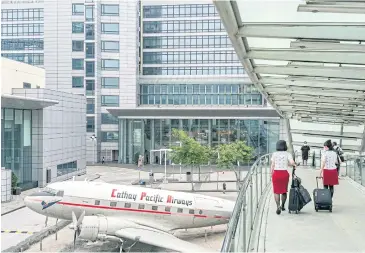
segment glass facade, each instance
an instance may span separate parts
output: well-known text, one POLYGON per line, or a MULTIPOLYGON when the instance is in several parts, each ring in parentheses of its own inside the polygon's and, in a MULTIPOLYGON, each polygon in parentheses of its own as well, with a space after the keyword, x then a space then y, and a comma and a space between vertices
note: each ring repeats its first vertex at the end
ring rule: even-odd
POLYGON ((39 36, 43 35, 43 24, 39 23, 29 23, 27 24, 2 24, 2 36, 39 36))
POLYGON ((214 16, 218 17, 219 16, 214 5, 210 4, 199 4, 191 5, 188 4, 184 5, 163 5, 149 6, 145 6, 143 10, 143 18, 161 18, 182 17, 210 17, 214 16))
POLYGON ((29 9, 3 9, 1 12, 2 16, 1 17, 1 21, 4 22, 25 21, 43 21, 44 17, 43 9, 41 8, 33 8, 29 9))
POLYGON ((262 105, 263 101, 261 93, 252 85, 245 84, 240 85, 236 84, 231 85, 221 84, 222 85, 214 84, 190 84, 160 85, 145 85, 141 85, 140 103, 144 105, 156 105, 160 104, 181 105, 262 105))
POLYGON ((242 66, 212 66, 210 67, 144 67, 143 70, 143 75, 243 75, 245 72, 242 66))
POLYGON ((211 48, 227 48, 231 47, 231 42, 228 36, 222 35, 206 35, 204 36, 161 36, 147 37, 143 38, 143 48, 147 49, 152 48, 211 48))
POLYGON ((188 33, 207 32, 225 32, 224 27, 220 19, 214 20, 184 20, 162 21, 143 21, 143 33, 164 33, 169 32, 180 33, 184 32, 188 33))
MULTIPOLYGON (((141 153, 148 157, 151 150, 166 148, 176 145, 176 141, 172 136, 172 129, 179 129, 183 130, 196 140, 202 144, 214 147, 220 144, 225 144, 240 140, 245 141, 249 146, 253 147, 255 156, 259 156, 274 151, 276 142, 279 140, 279 120, 258 120, 254 119, 250 120, 222 119, 128 119, 121 119, 119 123, 119 152, 122 163, 135 163, 141 153)), ((152 157, 153 161, 155 161, 155 157, 152 157)))
POLYGON ((74 161, 66 163, 57 165, 57 177, 71 173, 77 171, 77 161, 74 161))
POLYGON ((32 114, 31 110, 22 110, 2 108, 1 119, 1 166, 12 170, 18 178, 19 185, 23 190, 37 187, 37 181, 33 181, 32 174, 32 114))
POLYGON ((43 50, 44 48, 44 44, 43 39, 35 39, 23 38, 21 39, 3 39, 1 42, 1 47, 2 51, 22 50, 43 50))
POLYGON ((17 61, 26 63, 32 65, 36 65, 36 66, 45 64, 44 63, 44 54, 42 53, 4 53, 0 56, 17 61))

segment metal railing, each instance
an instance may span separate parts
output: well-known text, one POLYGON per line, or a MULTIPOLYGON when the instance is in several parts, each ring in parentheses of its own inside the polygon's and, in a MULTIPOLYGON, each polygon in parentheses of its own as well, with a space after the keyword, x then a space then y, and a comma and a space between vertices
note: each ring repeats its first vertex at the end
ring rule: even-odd
POLYGON ((221 252, 247 252, 250 246, 255 223, 262 197, 267 190, 271 182, 270 164, 271 154, 267 154, 258 158, 251 168, 241 185, 241 187, 230 221, 229 221, 227 230, 221 250, 221 252))
POLYGON ((365 156, 355 156, 351 157, 348 157, 348 158, 345 162, 341 164, 340 170, 340 174, 347 176, 356 182, 363 186, 365 186, 365 156))

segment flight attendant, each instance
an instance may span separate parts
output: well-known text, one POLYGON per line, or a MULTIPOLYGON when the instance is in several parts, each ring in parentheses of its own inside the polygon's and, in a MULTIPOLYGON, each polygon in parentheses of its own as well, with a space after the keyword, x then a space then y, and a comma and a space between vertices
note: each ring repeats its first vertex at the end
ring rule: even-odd
POLYGON ((334 185, 338 185, 339 184, 337 168, 337 164, 339 164, 341 160, 340 159, 337 153, 334 149, 331 140, 327 140, 324 144, 324 151, 321 158, 321 169, 320 176, 323 177, 323 183, 324 187, 328 189, 329 188, 331 192, 331 196, 333 197, 334 191, 334 185))
POLYGON ((277 207, 276 213, 279 214, 286 209, 284 207, 287 197, 287 191, 289 179, 288 165, 296 166, 292 156, 287 150, 287 143, 283 140, 279 140, 276 145, 276 152, 273 153, 271 160, 271 168, 273 188, 274 196, 277 207), (280 203, 280 194, 281 196, 281 206, 280 203))

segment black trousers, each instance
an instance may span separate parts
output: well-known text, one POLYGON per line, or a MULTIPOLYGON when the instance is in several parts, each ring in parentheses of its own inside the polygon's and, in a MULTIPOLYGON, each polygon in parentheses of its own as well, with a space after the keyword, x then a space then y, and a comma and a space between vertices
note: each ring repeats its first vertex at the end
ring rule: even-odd
POLYGON ((331 196, 333 197, 334 193, 334 186, 332 185, 324 185, 324 188, 328 189, 329 188, 331 192, 331 196))

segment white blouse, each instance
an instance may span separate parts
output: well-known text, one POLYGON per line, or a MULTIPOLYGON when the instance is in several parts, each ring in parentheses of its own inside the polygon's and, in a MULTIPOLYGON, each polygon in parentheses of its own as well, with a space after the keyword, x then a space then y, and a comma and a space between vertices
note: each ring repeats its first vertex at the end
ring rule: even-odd
POLYGON ((289 152, 285 151, 276 151, 278 152, 274 152, 272 156, 271 161, 274 162, 274 170, 288 170, 289 167, 288 166, 290 161, 294 159, 293 158, 291 154, 289 152))
POLYGON ((321 161, 326 163, 325 164, 324 169, 333 170, 337 169, 336 168, 336 162, 338 162, 338 156, 336 152, 332 150, 327 150, 322 153, 321 161))

